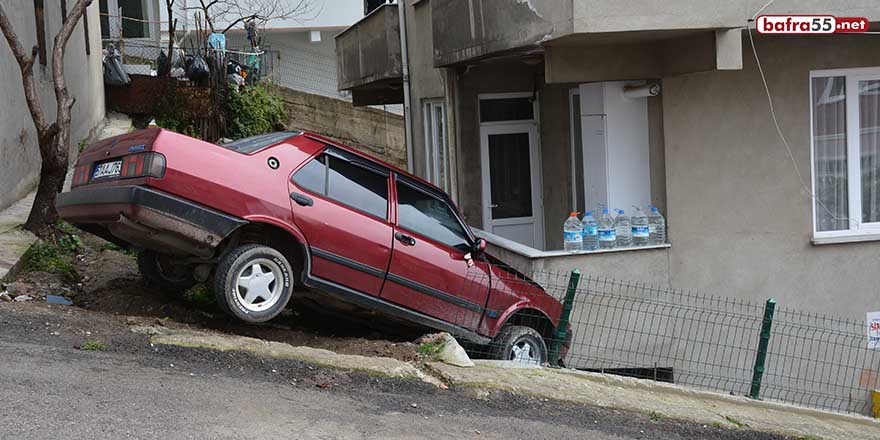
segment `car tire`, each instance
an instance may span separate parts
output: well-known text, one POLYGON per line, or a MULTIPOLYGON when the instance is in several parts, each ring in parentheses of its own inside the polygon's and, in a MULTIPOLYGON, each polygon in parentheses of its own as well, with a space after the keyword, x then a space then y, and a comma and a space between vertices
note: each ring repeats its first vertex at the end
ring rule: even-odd
POLYGON ((193 286, 196 282, 193 276, 193 265, 175 261, 175 257, 149 250, 142 250, 137 257, 137 262, 139 270, 145 282, 148 286, 152 286, 169 293, 180 294, 193 286))
POLYGON ((516 360, 529 363, 542 364, 546 363, 548 357, 546 344, 542 336, 534 329, 530 327, 515 325, 510 325, 502 328, 491 344, 491 358, 499 360, 516 360))
POLYGON ((269 321, 281 313, 291 298, 294 285, 293 270, 286 257, 278 251, 268 246, 256 244, 247 244, 238 247, 222 256, 215 271, 214 282, 214 292, 219 306, 230 315, 249 323, 257 323, 269 321))

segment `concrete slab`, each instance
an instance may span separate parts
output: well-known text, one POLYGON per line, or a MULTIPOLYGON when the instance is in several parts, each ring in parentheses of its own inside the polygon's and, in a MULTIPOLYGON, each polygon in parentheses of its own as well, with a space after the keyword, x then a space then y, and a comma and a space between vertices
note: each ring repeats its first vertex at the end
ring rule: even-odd
POLYGON ((0 212, 0 280, 4 279, 28 248, 36 239, 34 235, 21 228, 27 218, 35 196, 35 192, 31 192, 27 196, 0 212))
POLYGON ((542 368, 506 368, 491 361, 475 361, 476 367, 462 368, 439 363, 430 363, 429 367, 445 381, 455 385, 482 388, 496 388, 540 398, 639 412, 658 417, 690 421, 702 424, 777 433, 801 438, 842 439, 880 439, 880 422, 866 417, 821 411, 773 402, 755 401, 747 398, 685 388, 669 384, 579 371, 542 368))
POLYGON ((300 361, 320 366, 396 378, 414 378, 440 387, 441 382, 423 372, 411 364, 391 358, 340 354, 327 350, 301 346, 294 346, 284 343, 241 336, 190 330, 174 329, 163 327, 136 326, 132 328, 133 332, 152 335, 151 342, 155 344, 170 345, 193 348, 201 348, 224 351, 245 351, 260 356, 300 361))
POLYGON ((463 368, 433 361, 427 365, 429 373, 424 372, 415 365, 393 359, 339 354, 329 351, 227 334, 154 326, 132 327, 134 332, 151 335, 151 343, 204 349, 245 351, 261 356, 301 361, 321 366, 397 378, 416 378, 439 386, 444 383, 465 387, 500 389, 528 396, 649 414, 653 417, 689 421, 711 426, 769 432, 802 438, 841 439, 880 439, 880 421, 860 416, 829 412, 772 402, 755 401, 747 398, 691 389, 669 384, 572 370, 550 369, 532 365, 523 367, 507 362, 476 360, 474 367, 463 368))

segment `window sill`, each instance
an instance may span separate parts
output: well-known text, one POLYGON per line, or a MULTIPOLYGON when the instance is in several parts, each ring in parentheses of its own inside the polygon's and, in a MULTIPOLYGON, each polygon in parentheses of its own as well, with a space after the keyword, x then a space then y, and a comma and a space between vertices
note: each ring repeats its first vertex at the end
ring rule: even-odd
POLYGON ((858 234, 844 235, 829 237, 815 237, 810 241, 814 245, 818 245, 837 244, 861 242, 880 241, 880 233, 871 233, 867 234, 858 234))
POLYGON ((542 251, 487 232, 471 226, 471 228, 475 235, 486 240, 491 244, 522 256, 532 259, 561 257, 587 255, 615 253, 647 250, 666 249, 672 246, 667 243, 665 244, 635 247, 594 250, 595 251, 580 251, 572 252, 561 250, 542 251))

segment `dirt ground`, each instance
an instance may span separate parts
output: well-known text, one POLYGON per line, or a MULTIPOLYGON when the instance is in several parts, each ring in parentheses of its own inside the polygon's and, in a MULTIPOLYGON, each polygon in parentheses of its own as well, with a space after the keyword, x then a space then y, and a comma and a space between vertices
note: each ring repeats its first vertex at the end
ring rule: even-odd
POLYGON ((20 274, 11 288, 13 296, 26 293, 38 301, 45 301, 46 294, 58 295, 73 300, 74 306, 93 311, 130 317, 139 321, 154 320, 170 326, 179 325, 212 330, 298 345, 326 349, 340 353, 390 357, 405 361, 418 359, 412 333, 401 336, 374 328, 365 323, 347 319, 337 314, 325 313, 310 303, 293 299, 282 315, 268 323, 257 325, 246 324, 229 317, 203 298, 192 298, 184 292, 174 293, 162 292, 145 285, 139 274, 135 257, 112 248, 104 241, 88 234, 81 234, 82 244, 77 256, 69 259, 76 273, 73 277, 43 272, 31 272, 20 274))

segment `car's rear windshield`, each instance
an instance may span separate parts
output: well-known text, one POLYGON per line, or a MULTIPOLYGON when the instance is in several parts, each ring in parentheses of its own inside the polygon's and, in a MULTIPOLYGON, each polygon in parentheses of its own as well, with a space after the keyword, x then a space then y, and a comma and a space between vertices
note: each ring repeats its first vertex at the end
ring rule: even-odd
POLYGON ((277 143, 302 133, 298 131, 285 131, 283 132, 277 132, 253 136, 228 143, 219 145, 225 148, 244 154, 249 154, 267 146, 277 143))

